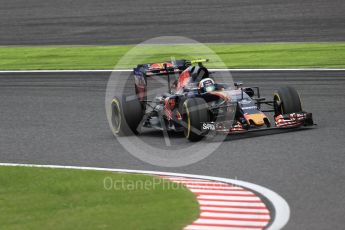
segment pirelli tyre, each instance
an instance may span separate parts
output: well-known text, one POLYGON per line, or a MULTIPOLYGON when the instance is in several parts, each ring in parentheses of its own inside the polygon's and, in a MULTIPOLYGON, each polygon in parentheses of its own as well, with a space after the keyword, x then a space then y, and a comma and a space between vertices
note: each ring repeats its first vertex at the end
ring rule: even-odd
POLYGON ((275 91, 274 94, 273 98, 274 102, 274 106, 275 114, 277 115, 282 114, 286 114, 300 112, 302 111, 302 106, 300 98, 298 92, 293 87, 289 86, 284 86, 275 91))
POLYGON ((186 138, 190 141, 194 142, 199 141, 206 135, 206 133, 202 131, 202 123, 205 122, 209 122, 209 116, 208 105, 203 98, 188 98, 190 99, 185 100, 183 104, 183 110, 182 115, 184 130, 184 134, 186 138))
POLYGON ((120 136, 126 136, 139 134, 138 133, 137 129, 143 117, 144 113, 141 103, 137 98, 138 97, 130 98, 127 101, 125 95, 120 97, 114 97, 111 104, 111 119, 112 129, 114 134, 120 136))

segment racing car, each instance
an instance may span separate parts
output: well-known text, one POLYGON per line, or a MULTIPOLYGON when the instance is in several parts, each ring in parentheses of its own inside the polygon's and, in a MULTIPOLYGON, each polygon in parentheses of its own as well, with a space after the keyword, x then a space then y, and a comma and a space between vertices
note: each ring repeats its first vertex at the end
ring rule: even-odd
POLYGON ((292 86, 283 86, 275 91, 271 100, 267 100, 260 96, 260 87, 243 87, 242 82, 236 82, 231 85, 217 81, 212 74, 203 64, 208 59, 190 60, 177 60, 158 63, 140 64, 133 69, 134 83, 134 97, 118 96, 114 97, 111 103, 111 122, 114 134, 122 136, 140 134, 143 127, 167 131, 183 132, 185 137, 190 141, 195 142, 212 133, 234 134, 271 129, 278 129, 297 128, 303 126, 312 126, 314 122, 311 113, 303 111, 300 98, 298 93, 292 86), (147 91, 148 79, 155 76, 166 78, 168 85, 166 92, 155 96, 152 101, 147 99, 147 91), (178 76, 176 80, 172 81, 171 76, 178 76))

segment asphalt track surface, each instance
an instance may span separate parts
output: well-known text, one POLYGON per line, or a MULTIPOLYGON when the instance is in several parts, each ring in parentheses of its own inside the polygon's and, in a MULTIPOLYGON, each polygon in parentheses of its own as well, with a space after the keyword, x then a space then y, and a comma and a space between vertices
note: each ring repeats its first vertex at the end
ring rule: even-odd
POLYGON ((136 44, 153 37, 170 35, 179 36, 186 36, 201 42, 255 42, 290 41, 294 42, 337 41, 345 41, 345 1, 341 0, 278 0, 274 1, 266 0, 218 0, 214 1, 204 0, 180 0, 172 1, 150 0, 137 1, 119 0, 88 1, 76 0, 29 0, 16 0, 6 1, 2 0, 0 10, 0 45, 41 45, 74 44, 78 45, 93 44, 136 44))
MULTIPOLYGON (((158 167, 142 162, 125 151, 112 134, 107 123, 104 104, 105 90, 109 74, 105 73, 61 74, 0 74, 0 162, 71 165, 179 172, 239 179, 259 184, 275 191, 286 199, 291 209, 291 218, 286 229, 342 229, 344 225, 345 199, 342 193, 345 189, 344 150, 345 125, 343 119, 345 112, 345 71, 331 72, 319 72, 238 72, 232 73, 235 80, 240 80, 249 85, 257 85, 262 87, 263 96, 271 97, 272 90, 282 85, 294 85, 300 92, 305 110, 313 112, 315 121, 319 125, 315 128, 294 132, 256 134, 233 137, 224 141, 213 154, 201 161, 185 167, 173 168, 158 167)), ((161 132, 152 131, 141 136, 146 142, 155 145, 164 143, 161 132)), ((190 144, 182 137, 177 135, 171 137, 173 143, 182 147, 190 144)))

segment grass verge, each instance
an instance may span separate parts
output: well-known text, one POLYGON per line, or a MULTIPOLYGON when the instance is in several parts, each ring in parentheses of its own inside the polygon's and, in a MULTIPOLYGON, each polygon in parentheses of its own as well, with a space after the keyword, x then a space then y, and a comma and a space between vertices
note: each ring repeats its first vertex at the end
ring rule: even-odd
MULTIPOLYGON (((334 68, 345 68, 345 42, 334 42, 332 43, 264 43, 242 44, 209 44, 208 47, 216 53, 229 68, 334 68)), ((49 46, 45 47, 0 47, 0 70, 55 70, 64 69, 68 70, 79 69, 113 69, 119 61, 134 46, 60 46, 54 47, 49 46)), ((177 45, 173 46, 155 45, 146 45, 138 48, 136 55, 120 64, 119 68, 132 68, 137 64, 143 62, 153 62, 165 60, 169 60, 172 56, 176 58, 206 58, 210 54, 204 51, 198 52, 194 52, 190 56, 190 51, 194 49, 198 45, 177 45)), ((210 60, 209 67, 219 67, 221 64, 210 60)))
POLYGON ((0 228, 9 230, 18 229, 140 229, 145 230, 180 229, 193 221, 198 215, 198 207, 197 202, 193 194, 185 188, 164 180, 160 180, 151 176, 94 171, 87 171, 64 169, 30 168, 23 167, 0 167, 0 228), (132 187, 136 184, 136 188, 132 187))

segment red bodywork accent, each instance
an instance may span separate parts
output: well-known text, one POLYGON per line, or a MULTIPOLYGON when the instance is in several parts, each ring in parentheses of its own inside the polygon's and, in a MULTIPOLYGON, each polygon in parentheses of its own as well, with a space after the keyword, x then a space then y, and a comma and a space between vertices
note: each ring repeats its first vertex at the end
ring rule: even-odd
POLYGON ((168 98, 170 97, 166 98, 164 102, 165 104, 165 106, 166 108, 171 110, 175 107, 176 103, 174 98, 168 98))
POLYGON ((173 114, 171 110, 165 107, 164 106, 163 110, 167 119, 168 120, 172 120, 173 114))
POLYGON ((161 75, 165 75, 169 73, 167 72, 174 73, 180 73, 181 71, 181 70, 174 66, 174 64, 170 62, 165 62, 161 63, 155 63, 149 64, 149 65, 145 73, 147 77, 148 76, 161 75), (168 70, 168 72, 166 68, 170 69, 168 70))
POLYGON ((187 69, 183 71, 179 76, 176 89, 178 91, 182 90, 190 81, 190 77, 191 78, 189 69, 187 69))
POLYGON ((164 102, 165 106, 164 107, 164 112, 168 120, 171 120, 173 115, 172 111, 175 107, 176 104, 175 99, 171 98, 166 98, 164 102))
POLYGON ((229 131, 232 132, 244 132, 248 130, 244 129, 241 123, 237 121, 237 123, 231 127, 229 131))
POLYGON ((306 116, 305 114, 291 113, 293 114, 280 115, 276 116, 275 119, 276 126, 282 128, 287 128, 301 126, 304 122, 306 120, 306 116))
POLYGON ((171 63, 167 62, 167 63, 155 63, 151 64, 149 69, 151 70, 156 69, 164 69, 164 64, 167 66, 165 67, 171 68, 175 66, 171 63))

